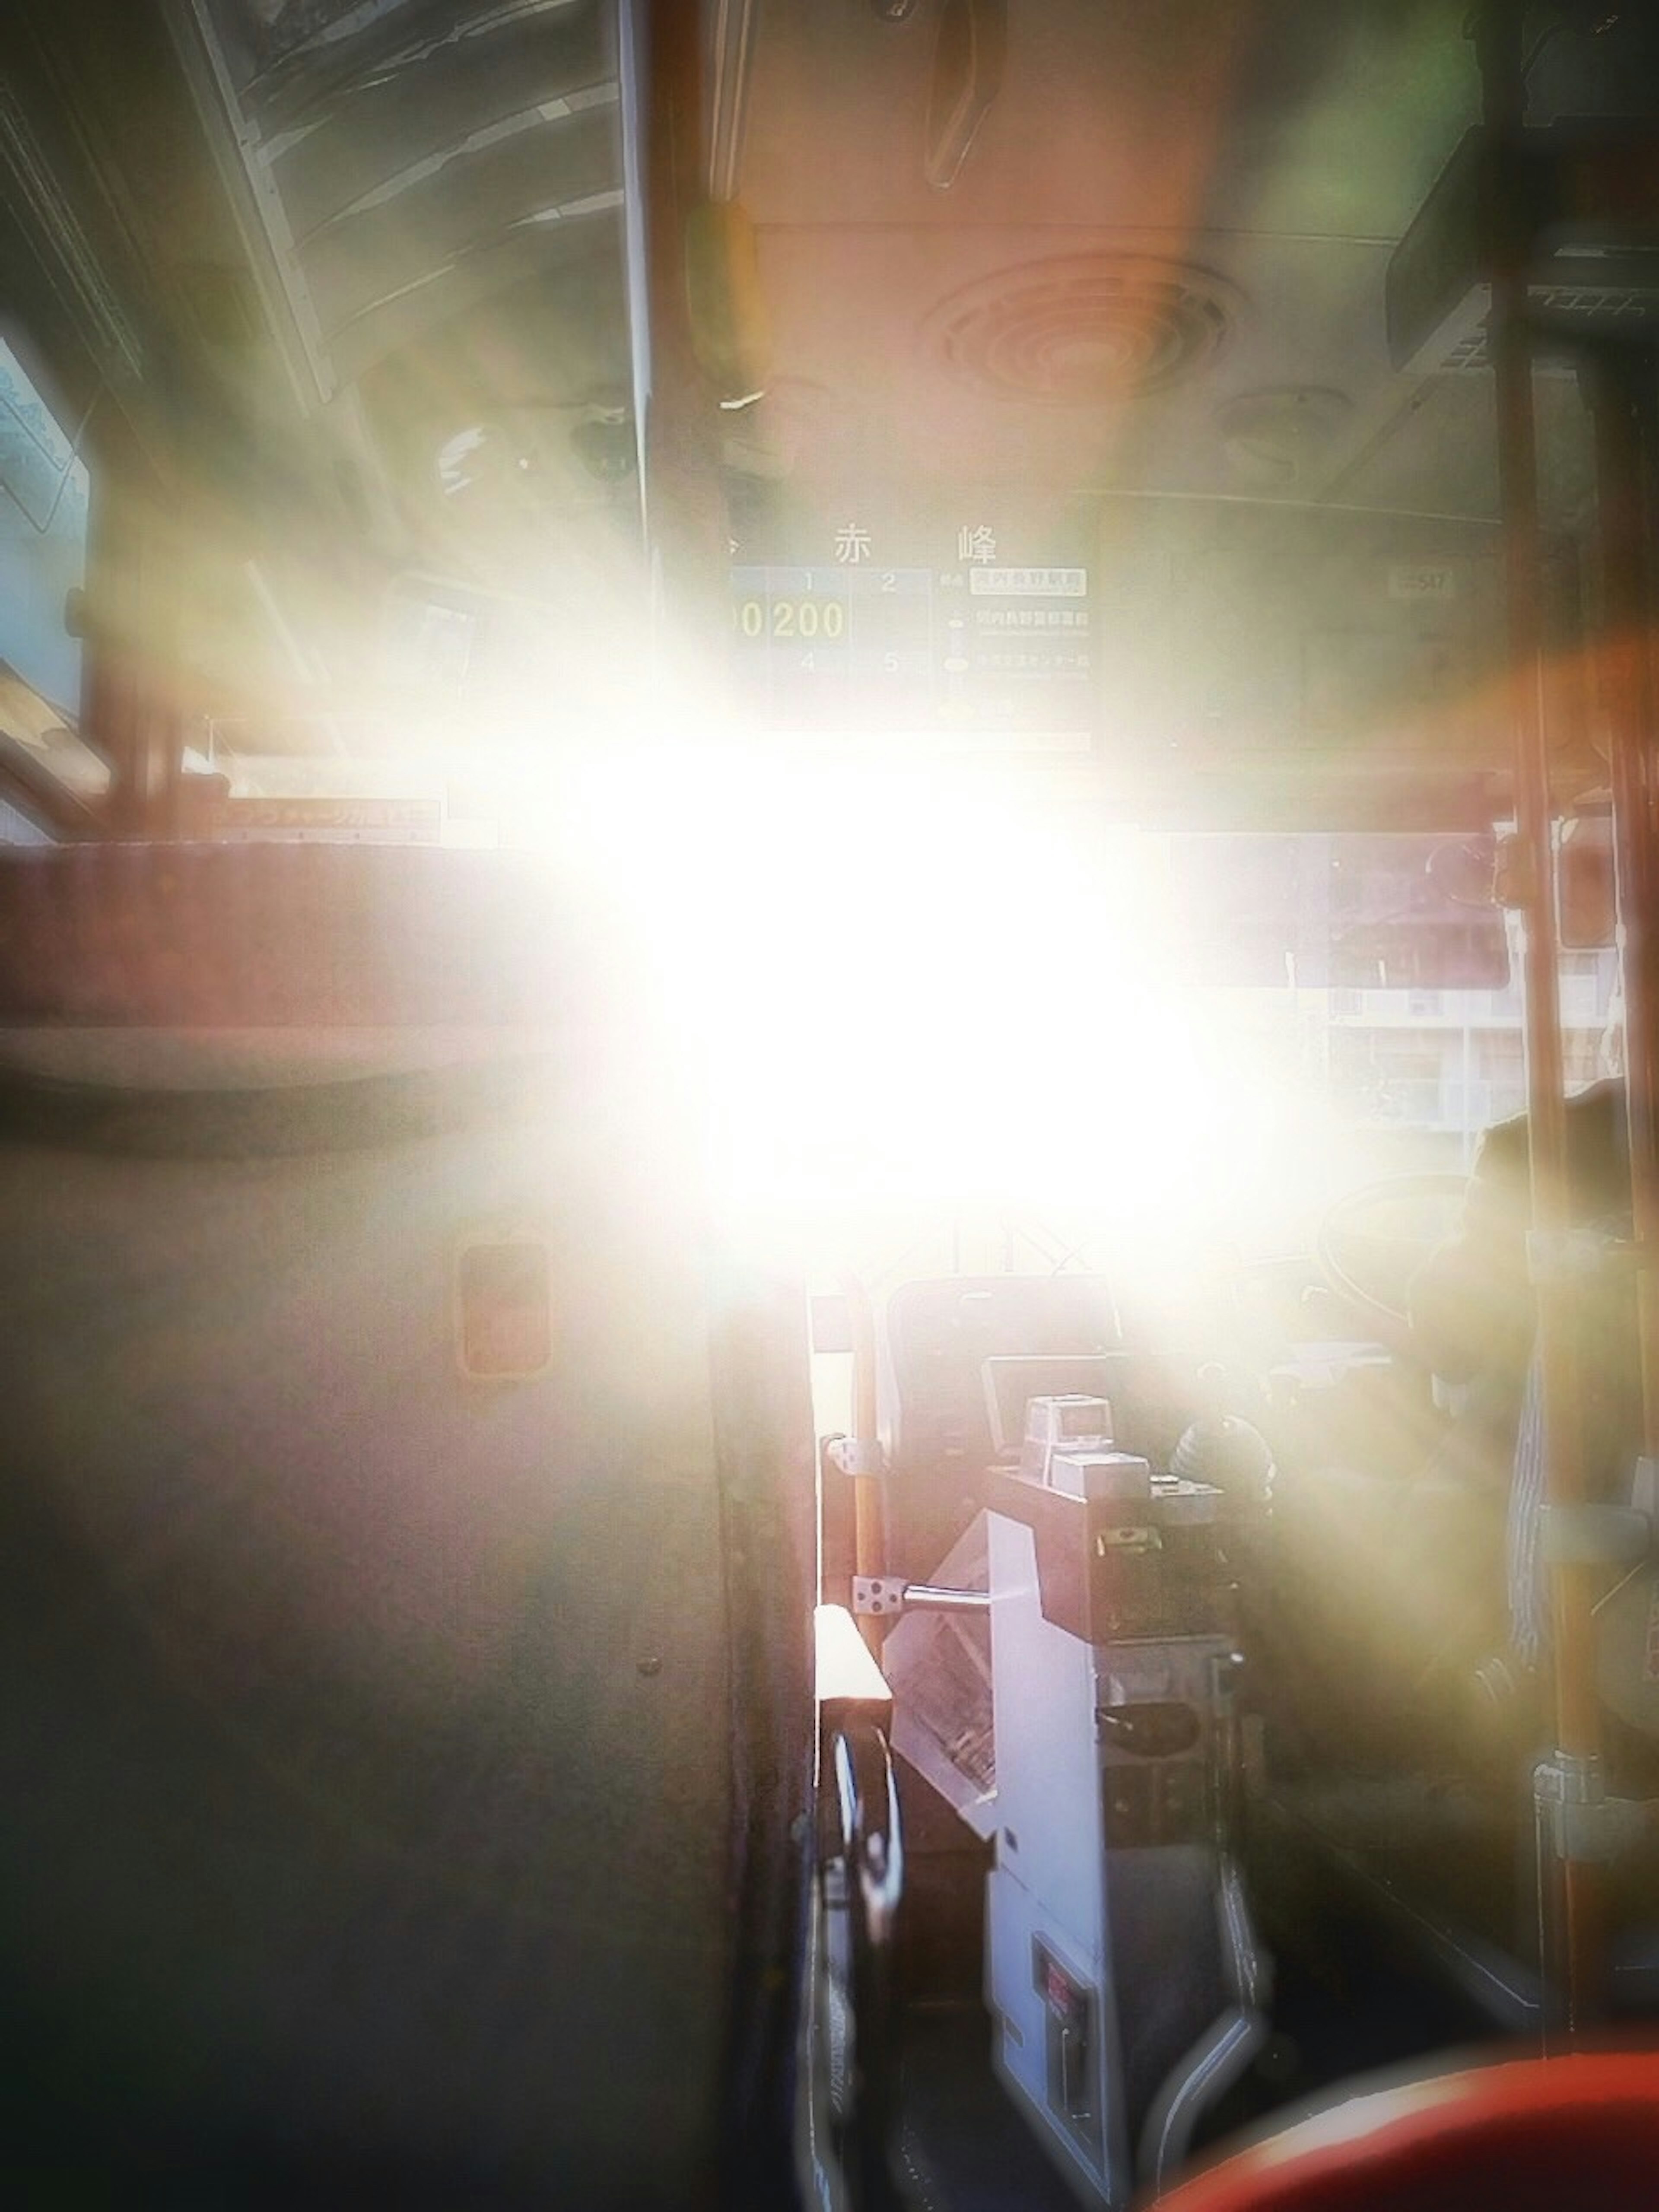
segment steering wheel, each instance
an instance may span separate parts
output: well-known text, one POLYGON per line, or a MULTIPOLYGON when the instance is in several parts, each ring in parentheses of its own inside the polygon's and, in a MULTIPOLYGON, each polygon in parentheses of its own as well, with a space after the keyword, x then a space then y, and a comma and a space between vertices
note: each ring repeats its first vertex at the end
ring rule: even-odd
POLYGON ((1406 1296, 1410 1279, 1449 1230, 1452 1211, 1468 1192, 1468 1176, 1461 1173, 1437 1172, 1401 1176, 1370 1182, 1327 1208, 1316 1233, 1315 1255, 1326 1284, 1345 1304, 1358 1311, 1390 1348, 1404 1347, 1411 1336, 1406 1296), (1359 1216, 1392 1207, 1408 1226, 1364 1236, 1354 1225, 1359 1216), (1369 1250, 1361 1274, 1354 1272, 1355 1247, 1369 1250), (1443 1218, 1435 1226, 1431 1209, 1438 1208, 1443 1218))

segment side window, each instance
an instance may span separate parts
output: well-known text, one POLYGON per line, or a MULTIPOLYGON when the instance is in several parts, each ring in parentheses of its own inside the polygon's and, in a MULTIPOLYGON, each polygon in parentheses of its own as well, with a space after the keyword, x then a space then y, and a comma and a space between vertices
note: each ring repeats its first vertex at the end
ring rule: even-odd
MULTIPOLYGON (((0 333, 0 739, 83 799, 95 798, 107 784, 107 769, 80 738, 84 652, 67 618, 70 596, 85 583, 91 483, 72 430, 59 419, 10 342, 0 333)), ((0 839, 9 835, 7 821, 0 818, 0 839)))

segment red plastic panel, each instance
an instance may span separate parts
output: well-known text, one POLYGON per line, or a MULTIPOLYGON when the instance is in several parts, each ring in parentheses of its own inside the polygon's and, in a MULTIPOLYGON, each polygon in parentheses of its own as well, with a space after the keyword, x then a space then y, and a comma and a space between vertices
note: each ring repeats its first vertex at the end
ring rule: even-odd
POLYGON ((1247 2151, 1158 2200, 1160 2212, 1650 2212, 1659 2202, 1659 2054, 1583 2056, 1498 2065, 1364 2097, 1247 2151))

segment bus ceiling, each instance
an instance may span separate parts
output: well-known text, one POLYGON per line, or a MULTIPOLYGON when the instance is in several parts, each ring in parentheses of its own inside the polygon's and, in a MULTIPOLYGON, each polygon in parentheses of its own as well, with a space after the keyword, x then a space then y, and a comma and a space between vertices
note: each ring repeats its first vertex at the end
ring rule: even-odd
MULTIPOLYGON (((598 654, 638 660, 655 576, 677 671, 689 655, 726 731, 830 751, 854 728, 950 763, 990 757, 1097 782, 1120 811, 1213 826, 1486 826, 1512 806, 1504 552, 1480 202, 1480 75, 1465 0, 1230 1, 1148 11, 1061 0, 1015 11, 999 0, 738 0, 704 9, 615 0, 14 0, 0 34, 0 154, 10 183, 0 248, 7 329, 92 476, 85 695, 61 725, 109 769, 90 826, 178 827, 185 748, 212 727, 215 757, 349 764, 518 718, 526 690, 565 700, 556 745, 592 687, 562 680, 598 654)), ((1510 195, 1554 313, 1645 332, 1659 295, 1640 251, 1652 181, 1618 150, 1659 100, 1659 38, 1645 9, 1534 8, 1523 62, 1529 151, 1510 195)), ((1562 806, 1608 782, 1582 639, 1596 453, 1577 357, 1561 332, 1535 350, 1542 607, 1553 796, 1562 806)), ((3 759, 42 748, 6 725, 3 759)), ((53 829, 78 834, 82 791, 53 829)))

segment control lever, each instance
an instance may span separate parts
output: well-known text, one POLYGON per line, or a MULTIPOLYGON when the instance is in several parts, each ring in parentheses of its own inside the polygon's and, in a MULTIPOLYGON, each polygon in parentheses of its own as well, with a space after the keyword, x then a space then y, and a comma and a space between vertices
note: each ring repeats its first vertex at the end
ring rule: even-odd
POLYGON ((1224 1493, 1230 1501, 1264 1509, 1270 1504, 1275 1467, 1271 1449, 1259 1429, 1225 1410, 1228 1385, 1225 1370, 1212 1363, 1200 1370, 1198 1379, 1200 1408, 1198 1418, 1183 1431, 1172 1456, 1171 1471, 1182 1479, 1208 1484, 1224 1493))

